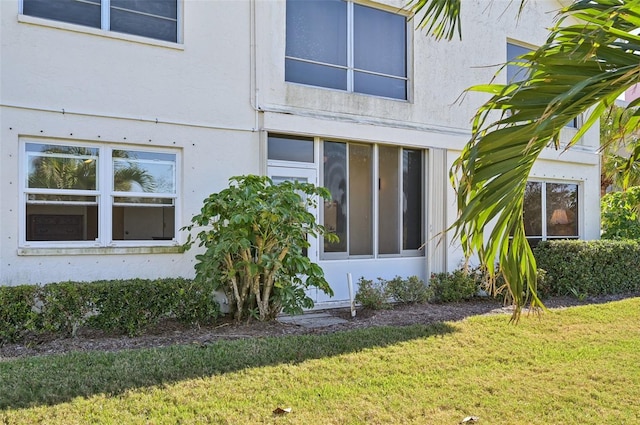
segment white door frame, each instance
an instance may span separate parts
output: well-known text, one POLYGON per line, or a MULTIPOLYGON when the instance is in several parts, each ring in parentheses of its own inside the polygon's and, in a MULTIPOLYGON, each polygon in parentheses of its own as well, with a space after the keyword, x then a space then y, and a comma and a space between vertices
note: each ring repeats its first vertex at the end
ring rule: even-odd
MULTIPOLYGON (((318 174, 316 168, 303 168, 276 166, 268 166, 268 176, 276 183, 286 180, 298 181, 305 183, 311 183, 317 186, 318 174)), ((318 238, 309 238, 310 246, 308 249, 308 256, 312 262, 318 263, 319 258, 318 250, 319 246, 318 238)), ((317 223, 319 221, 319 211, 317 207, 309 209, 309 211, 314 217, 317 223)), ((319 203, 323 201, 318 200, 319 203)))
MULTIPOLYGON (((276 183, 288 180, 306 183, 311 183, 317 186, 317 170, 314 168, 302 168, 283 166, 268 166, 268 177, 272 179, 276 183)), ((317 263, 319 259, 318 251, 319 247, 319 242, 317 238, 313 237, 309 237, 309 241, 310 245, 307 251, 307 256, 312 262, 317 263)), ((318 302, 318 291, 316 287, 306 289, 306 293, 314 302, 318 302)), ((318 207, 313 207, 308 210, 314 217, 317 223, 319 221, 318 207)), ((322 202, 320 199, 318 202, 322 202)))

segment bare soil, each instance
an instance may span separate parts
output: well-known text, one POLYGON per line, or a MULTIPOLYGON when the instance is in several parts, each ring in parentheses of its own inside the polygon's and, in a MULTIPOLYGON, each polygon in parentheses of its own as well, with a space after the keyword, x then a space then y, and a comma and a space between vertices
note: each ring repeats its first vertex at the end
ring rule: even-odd
MULTIPOLYGON (((179 344, 204 344, 222 340, 309 334, 323 334, 377 326, 406 326, 416 324, 430 324, 447 321, 458 321, 470 316, 490 314, 506 314, 512 311, 510 307, 505 307, 497 300, 489 298, 480 298, 458 303, 402 305, 386 310, 375 310, 358 309, 356 317, 352 319, 350 309, 333 309, 324 311, 330 314, 348 320, 344 323, 314 328, 308 328, 293 324, 275 321, 266 323, 254 321, 247 323, 236 323, 228 319, 224 318, 215 325, 197 328, 192 328, 171 320, 167 320, 148 330, 141 336, 131 337, 116 335, 108 335, 98 331, 81 328, 75 338, 58 338, 48 335, 42 335, 17 344, 0 345, 0 361, 12 358, 97 350, 108 351, 169 346, 179 344)), ((624 295, 591 297, 581 301, 570 297, 557 297, 544 300, 545 305, 549 308, 563 308, 579 305, 609 302, 629 297, 640 296, 640 294, 628 294, 624 295)))

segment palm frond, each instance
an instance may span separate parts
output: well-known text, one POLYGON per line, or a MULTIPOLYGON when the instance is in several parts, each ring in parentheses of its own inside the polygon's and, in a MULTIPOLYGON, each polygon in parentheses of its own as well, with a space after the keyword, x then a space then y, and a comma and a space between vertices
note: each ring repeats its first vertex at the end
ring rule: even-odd
POLYGON ((409 2, 410 10, 414 16, 422 15, 419 19, 418 27, 426 29, 427 33, 433 36, 438 40, 443 38, 452 39, 457 29, 458 37, 462 37, 461 31, 460 18, 461 0, 412 0, 409 2))
MULTIPOLYGON (((516 308, 513 319, 517 320, 521 307, 528 303, 534 306, 543 306, 536 295, 536 267, 532 252, 525 236, 523 218, 523 197, 531 168, 544 148, 551 144, 558 148, 560 130, 578 115, 586 113, 587 119, 568 146, 575 144, 620 94, 640 81, 640 37, 636 34, 640 24, 640 0, 580 0, 561 10, 557 24, 544 45, 518 59, 518 64, 527 61, 530 71, 525 79, 517 83, 480 85, 469 89, 492 94, 492 98, 479 109, 473 121, 472 136, 451 171, 450 176, 457 192, 458 219, 452 226, 467 255, 476 252, 492 274, 502 273, 516 308), (566 25, 574 17, 579 23, 566 25), (499 271, 493 266, 497 261, 500 265, 499 271)), ((630 127, 637 126, 640 115, 634 115, 627 123, 630 127)))

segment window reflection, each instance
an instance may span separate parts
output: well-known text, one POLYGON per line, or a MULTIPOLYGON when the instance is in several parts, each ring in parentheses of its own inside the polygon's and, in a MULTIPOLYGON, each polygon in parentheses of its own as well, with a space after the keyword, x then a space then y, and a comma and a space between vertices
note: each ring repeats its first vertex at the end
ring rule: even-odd
POLYGON ((579 237, 578 206, 578 184, 533 182, 528 182, 525 190, 523 216, 526 236, 532 244, 537 244, 538 241, 555 238, 569 238, 573 239, 579 237))

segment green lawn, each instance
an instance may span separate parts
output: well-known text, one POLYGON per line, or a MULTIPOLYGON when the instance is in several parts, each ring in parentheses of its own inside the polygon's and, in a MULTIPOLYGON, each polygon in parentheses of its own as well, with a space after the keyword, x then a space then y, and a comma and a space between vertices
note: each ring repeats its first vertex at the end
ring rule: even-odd
POLYGON ((0 362, 0 423, 18 424, 31 423, 115 423, 165 424, 186 423, 255 424, 457 424, 467 415, 479 416, 481 424, 637 424, 640 419, 640 297, 612 303, 571 308, 535 316, 523 316, 518 325, 508 325, 508 315, 484 316, 432 326, 392 327, 345 332, 328 335, 226 341, 204 346, 187 346, 113 353, 80 353, 0 362), (290 414, 276 415, 271 412, 278 407, 292 409, 290 414))

